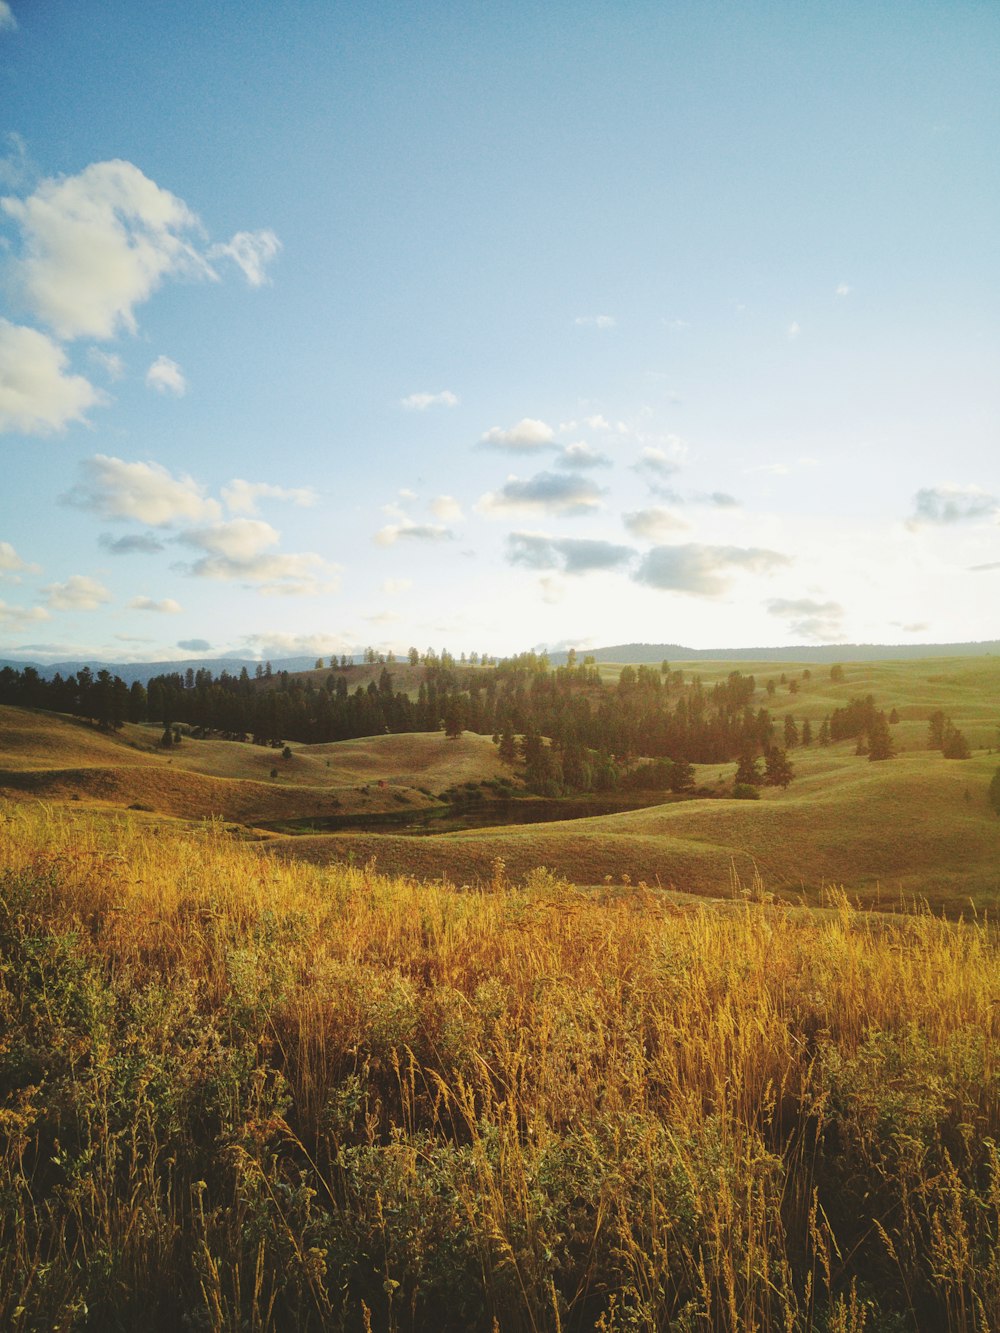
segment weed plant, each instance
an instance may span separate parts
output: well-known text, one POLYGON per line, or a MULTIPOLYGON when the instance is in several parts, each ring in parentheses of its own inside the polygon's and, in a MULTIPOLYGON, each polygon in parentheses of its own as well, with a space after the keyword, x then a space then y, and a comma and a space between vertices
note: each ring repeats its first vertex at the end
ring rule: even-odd
POLYGON ((704 1330, 854 1333, 1000 1329, 1000 974, 997 938, 985 922, 861 913, 838 891, 822 912, 787 909, 754 889, 726 910, 676 908, 640 882, 583 894, 539 869, 514 886, 500 864, 478 889, 379 876, 371 866, 320 868, 265 859, 215 825, 189 836, 37 805, 0 807, 0 1326, 18 1330, 503 1330, 704 1330))

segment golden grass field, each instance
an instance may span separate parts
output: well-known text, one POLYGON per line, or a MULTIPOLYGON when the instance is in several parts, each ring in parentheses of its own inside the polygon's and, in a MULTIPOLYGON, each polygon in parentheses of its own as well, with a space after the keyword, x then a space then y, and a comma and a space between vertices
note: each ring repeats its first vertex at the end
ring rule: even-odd
POLYGON ((637 885, 584 892, 543 872, 514 883, 498 864, 479 893, 343 865, 280 864, 229 838, 219 824, 159 826, 72 806, 11 800, 0 807, 0 1327, 15 1329, 206 1330, 216 1333, 378 1329, 391 1333, 659 1333, 986 1333, 1000 1326, 1000 947, 993 927, 920 913, 858 913, 841 894, 809 914, 762 901, 679 906, 637 885))
MULTIPOLYGON (((273 854, 321 863, 377 861, 384 870, 471 883, 487 878, 498 856, 519 876, 542 864, 582 886, 629 880, 710 897, 727 896, 734 875, 747 882, 758 872, 773 894, 815 901, 825 885, 842 885, 866 904, 889 905, 916 897, 953 911, 988 910, 1000 902, 1000 823, 986 803, 986 788, 1000 761, 1000 659, 985 657, 846 665, 844 682, 831 682, 828 668, 815 666, 804 680, 802 664, 703 662, 681 665, 709 687, 736 667, 757 677, 758 687, 784 673, 800 685, 795 695, 780 683, 774 695, 757 694, 780 724, 786 711, 813 724, 855 696, 872 693, 880 706, 900 714, 892 735, 899 755, 886 763, 871 764, 848 742, 791 751, 797 777, 788 790, 766 789, 760 802, 704 799, 573 821, 416 836, 352 832, 291 837, 259 835, 273 854), (965 733, 974 753, 969 761, 949 761, 927 747, 927 716, 940 707, 965 733)), ((153 814, 189 821, 212 816, 240 825, 427 807, 450 786, 507 775, 489 738, 467 732, 456 742, 437 734, 388 735, 318 746, 293 745, 290 761, 273 749, 217 740, 186 740, 169 757, 157 748, 158 728, 126 726, 118 737, 103 736, 84 724, 47 714, 0 708, 0 791, 112 812, 138 803, 153 814)), ((733 765, 699 766, 696 783, 713 791, 731 779, 733 765)), ((602 665, 602 675, 612 682, 620 668, 602 665)))

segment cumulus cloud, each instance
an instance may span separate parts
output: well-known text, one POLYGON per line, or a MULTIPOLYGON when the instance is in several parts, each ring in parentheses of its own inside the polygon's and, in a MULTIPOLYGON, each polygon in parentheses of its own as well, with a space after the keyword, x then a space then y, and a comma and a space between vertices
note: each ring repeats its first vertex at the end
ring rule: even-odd
POLYGON ((1000 502, 996 497, 975 485, 964 486, 948 483, 919 490, 914 497, 914 514, 908 522, 909 528, 914 529, 926 524, 945 525, 975 521, 994 517, 1000 513, 1000 502))
POLYGON ((587 469, 597 467, 612 466, 612 461, 609 456, 593 448, 589 443, 581 440, 564 446, 556 459, 556 465, 569 469, 587 469))
POLYGON ((835 601, 822 602, 808 598, 794 599, 771 599, 765 604, 768 613, 786 621, 789 632, 798 637, 827 642, 842 636, 843 607, 835 601))
POLYGON ((210 258, 226 258, 235 263, 242 272, 250 286, 259 287, 269 282, 266 269, 271 260, 275 258, 281 248, 281 242, 275 233, 268 229, 253 231, 241 231, 234 234, 230 241, 212 246, 208 253, 210 258))
POLYGON ((165 355, 161 355, 150 365, 145 377, 146 385, 162 394, 171 394, 175 396, 182 396, 186 393, 187 385, 185 377, 178 363, 165 355))
POLYGON ((24 573, 36 574, 41 571, 39 566, 25 561, 18 554, 12 544, 6 541, 0 541, 0 577, 4 578, 11 582, 20 582, 20 575, 24 573))
POLYGON ((0 32, 16 30, 17 26, 16 20, 7 0, 0 0, 0 32))
POLYGON ((116 539, 105 532, 99 536, 98 541, 101 547, 113 555, 154 554, 165 549, 165 544, 153 534, 149 533, 125 535, 116 539))
POLYGON ((447 388, 439 392, 415 392, 401 399, 401 406, 408 410, 423 411, 435 406, 456 407, 459 402, 459 397, 447 388))
POLYGON ((55 610, 80 611, 88 611, 97 609, 111 600, 111 595, 103 585, 89 576, 73 575, 63 583, 48 584, 43 590, 48 606, 55 610))
POLYGON ((623 514, 622 519, 625 527, 635 538, 657 542, 663 542, 680 530, 686 529, 689 525, 669 510, 662 506, 653 506, 648 508, 623 514))
POLYGON ((618 321, 615 316, 604 314, 584 315, 575 317, 574 324, 579 327, 589 327, 604 330, 616 327, 618 321))
POLYGON ((219 551, 209 553, 189 566, 181 566, 183 572, 195 577, 224 581, 234 581, 255 587, 262 595, 314 595, 335 591, 339 586, 339 567, 330 564, 316 553, 294 553, 262 552, 257 554, 231 555, 219 551))
POLYGON ((11 287, 21 304, 63 339, 79 337, 110 338, 122 329, 135 331, 134 307, 147 299, 168 274, 211 276, 211 270, 189 238, 198 231, 197 219, 182 200, 156 185, 131 163, 119 160, 91 164, 76 176, 44 179, 26 200, 8 196, 0 201, 0 208, 20 226, 24 253, 11 262, 11 287))
POLYGON ((511 564, 522 565, 535 570, 558 570, 569 575, 618 569, 629 563, 635 554, 634 548, 596 539, 552 538, 542 534, 526 532, 512 532, 507 539, 507 559, 511 564))
POLYGON ((590 479, 576 474, 562 475, 542 471, 525 481, 512 475, 499 491, 488 493, 481 498, 476 507, 481 512, 487 514, 505 514, 512 511, 532 512, 566 516, 572 516, 587 513, 600 506, 602 492, 590 479))
POLYGON ((131 519, 153 526, 166 526, 180 522, 197 523, 219 519, 221 512, 218 502, 205 496, 203 488, 187 475, 174 476, 158 463, 127 462, 115 457, 98 454, 82 462, 83 479, 63 497, 65 502, 90 511, 109 519, 131 519))
POLYGON ((483 446, 516 453, 525 453, 536 452, 552 444, 555 434, 552 427, 545 422, 537 419, 524 418, 510 428, 493 427, 482 435, 480 442, 483 446))
POLYGON ((173 614, 181 612, 182 608, 178 602, 171 598, 156 600, 147 596, 137 596, 128 603, 129 609, 158 613, 173 614))
POLYGON ((136 329, 135 308, 149 298, 168 276, 217 279, 210 258, 225 257, 234 261, 255 287, 265 281, 264 267, 280 247, 272 231, 238 232, 229 242, 203 250, 202 228, 196 216, 181 199, 156 184, 131 162, 115 160, 90 164, 75 176, 45 178, 26 199, 9 196, 0 200, 0 208, 20 227, 22 248, 9 265, 11 291, 20 305, 64 340, 84 336, 104 340, 136 329))
POLYGON ((213 556, 217 555, 236 562, 251 560, 279 542, 280 534, 271 524, 259 519, 239 518, 213 524, 207 527, 191 529, 181 534, 180 540, 186 544, 198 547, 213 556))
POLYGON ((41 332, 0 318, 0 433, 45 434, 63 429, 72 421, 83 420, 87 409, 104 401, 102 394, 84 377, 67 373, 67 356, 59 345, 41 332))
POLYGON ((240 479, 235 479, 222 489, 222 497, 231 512, 250 515, 258 513, 258 501, 262 499, 274 499, 291 502, 301 507, 311 507, 316 503, 318 496, 312 488, 287 488, 266 483, 255 483, 240 479))
POLYGON ((51 619, 49 612, 43 607, 38 606, 27 608, 11 606, 0 599, 0 629, 19 632, 39 622, 51 619))
POLYGON ((790 563, 788 557, 768 549, 705 545, 689 543, 678 545, 660 545, 649 551, 643 559, 634 576, 637 582, 657 589, 710 597, 719 596, 727 590, 730 573, 742 571, 765 574, 790 563))
POLYGON ((444 522, 461 520, 463 516, 460 504, 455 498, 449 495, 441 495, 436 497, 430 502, 429 507, 434 516, 444 522))

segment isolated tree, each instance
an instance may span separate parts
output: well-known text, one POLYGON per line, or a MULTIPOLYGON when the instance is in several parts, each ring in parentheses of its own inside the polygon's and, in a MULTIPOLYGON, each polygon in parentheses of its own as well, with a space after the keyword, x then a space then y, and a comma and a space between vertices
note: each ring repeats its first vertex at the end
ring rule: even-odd
POLYGON ((844 681, 845 678, 843 665, 836 664, 830 667, 830 677, 831 681, 839 683, 844 681))
POLYGON ((878 761, 890 759, 894 756, 895 751, 890 732, 888 720, 884 712, 879 711, 869 726, 867 733, 868 743, 868 757, 870 761, 878 761))
POLYGON ((965 760, 971 757, 967 740, 962 732, 949 723, 945 734, 942 748, 944 757, 951 759, 965 760))
POLYGON ((735 779, 736 785, 751 785, 756 786, 761 784, 764 779, 760 769, 758 759, 750 753, 745 753, 739 758, 735 779))
POLYGON ((946 730, 949 722, 942 710, 936 710, 930 714, 928 721, 928 741, 930 748, 942 749, 944 742, 946 730))
POLYGON ((811 723, 808 719, 804 719, 802 724, 801 735, 801 743, 804 747, 811 745, 813 739, 811 723))
POLYGON ((791 748, 799 744, 799 733, 793 715, 787 714, 784 720, 784 743, 786 748, 791 748))
POLYGON ((786 752, 778 747, 770 747, 766 753, 764 781, 766 785, 787 788, 793 776, 793 767, 787 757, 786 752))

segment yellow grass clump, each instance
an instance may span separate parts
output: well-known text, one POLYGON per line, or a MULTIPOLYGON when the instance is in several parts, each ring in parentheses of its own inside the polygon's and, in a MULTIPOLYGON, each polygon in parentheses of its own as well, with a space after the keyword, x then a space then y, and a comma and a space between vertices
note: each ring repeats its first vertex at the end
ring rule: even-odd
POLYGON ((998 940, 988 922, 866 915, 836 892, 823 913, 793 912, 743 893, 729 910, 679 909, 642 883, 585 893, 539 869, 513 884, 499 861, 477 891, 378 875, 370 866, 281 864, 229 840, 216 824, 185 836, 40 806, 5 805, 0 826, 0 1325, 13 1328, 567 1330, 988 1330, 1000 1327, 1000 1113, 998 940))

